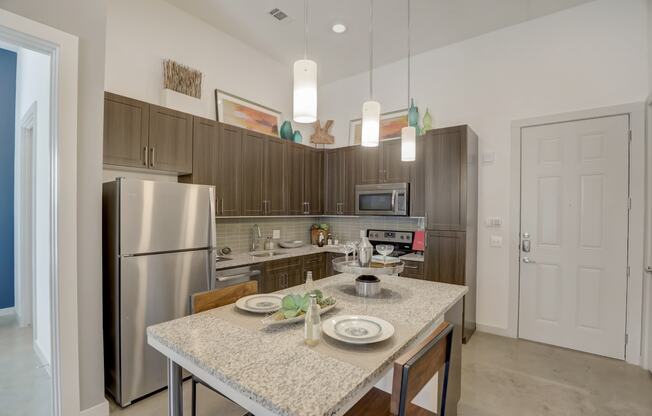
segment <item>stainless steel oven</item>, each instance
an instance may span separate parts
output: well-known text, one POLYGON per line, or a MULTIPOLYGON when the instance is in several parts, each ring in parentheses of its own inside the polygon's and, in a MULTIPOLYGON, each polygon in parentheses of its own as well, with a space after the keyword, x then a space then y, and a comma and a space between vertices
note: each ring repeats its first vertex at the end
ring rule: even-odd
POLYGON ((401 216, 405 216, 409 215, 409 183, 383 183, 385 184, 361 185, 356 185, 355 211, 357 215, 401 216))

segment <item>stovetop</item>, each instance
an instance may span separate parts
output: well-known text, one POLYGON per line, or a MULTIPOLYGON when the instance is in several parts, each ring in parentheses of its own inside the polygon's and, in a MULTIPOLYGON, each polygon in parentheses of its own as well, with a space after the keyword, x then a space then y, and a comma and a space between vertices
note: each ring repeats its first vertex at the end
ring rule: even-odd
MULTIPOLYGON (((388 244, 394 246, 394 251, 389 256, 394 257, 398 257, 403 255, 413 253, 412 246, 414 238, 414 231, 377 230, 371 230, 367 230, 367 236, 370 242, 374 247, 379 244, 388 244)), ((379 254, 375 249, 374 250, 374 254, 379 254)))

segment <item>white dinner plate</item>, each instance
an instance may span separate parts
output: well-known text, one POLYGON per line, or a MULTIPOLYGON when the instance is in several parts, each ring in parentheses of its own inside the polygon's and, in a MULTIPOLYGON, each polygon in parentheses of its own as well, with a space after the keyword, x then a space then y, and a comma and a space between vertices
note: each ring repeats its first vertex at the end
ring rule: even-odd
POLYGON ((395 330, 392 324, 382 319, 370 316, 356 315, 340 315, 326 320, 322 324, 322 331, 331 338, 347 343, 354 344, 368 344, 380 342, 389 338, 394 334, 395 330))
POLYGON ((283 296, 276 294, 254 294, 256 295, 251 295, 241 298, 236 301, 236 305, 239 309, 256 313, 268 313, 276 311, 281 308, 283 296))

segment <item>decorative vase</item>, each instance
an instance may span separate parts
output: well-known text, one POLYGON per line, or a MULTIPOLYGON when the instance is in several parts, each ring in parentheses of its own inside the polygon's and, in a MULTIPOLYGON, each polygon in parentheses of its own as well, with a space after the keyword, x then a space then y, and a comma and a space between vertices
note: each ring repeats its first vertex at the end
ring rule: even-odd
POLYGON ((416 107, 414 103, 414 99, 411 99, 411 105, 408 111, 408 125, 417 129, 417 131, 419 130, 418 126, 419 122, 419 118, 418 107, 416 107))
POLYGON ((292 140, 293 133, 293 129, 291 123, 292 122, 285 120, 282 124, 280 130, 280 138, 288 140, 292 140))
POLYGON ((302 136, 299 130, 295 130, 293 135, 292 136, 292 140, 296 143, 301 143, 302 141, 302 136))
POLYGON ((428 107, 423 118, 422 126, 422 134, 432 129, 432 117, 430 113, 428 107))

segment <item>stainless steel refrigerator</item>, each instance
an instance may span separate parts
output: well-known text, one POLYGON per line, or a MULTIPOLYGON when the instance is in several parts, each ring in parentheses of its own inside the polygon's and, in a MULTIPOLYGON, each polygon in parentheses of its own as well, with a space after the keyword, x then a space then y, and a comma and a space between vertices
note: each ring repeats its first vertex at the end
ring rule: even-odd
POLYGON ((126 406, 136 399, 166 387, 166 361, 162 355, 147 345, 146 330, 148 326, 188 315, 190 294, 211 289, 215 276, 215 259, 216 253, 214 188, 209 186, 147 181, 120 178, 103 184, 103 287, 105 380, 106 388, 120 406, 126 406))

